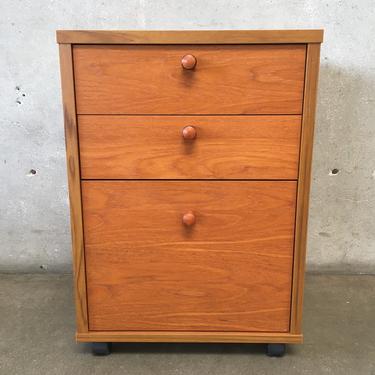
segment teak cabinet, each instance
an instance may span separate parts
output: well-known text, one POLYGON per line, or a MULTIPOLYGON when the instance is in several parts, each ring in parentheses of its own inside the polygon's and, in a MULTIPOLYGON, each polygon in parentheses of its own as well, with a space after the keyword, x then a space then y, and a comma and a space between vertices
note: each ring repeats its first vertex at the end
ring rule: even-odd
POLYGON ((323 30, 273 31, 57 31, 60 52, 72 233, 77 327, 77 341, 92 342, 95 354, 108 354, 110 342, 218 342, 267 343, 269 355, 283 355, 286 343, 302 343, 301 323, 311 161, 320 48, 323 30))

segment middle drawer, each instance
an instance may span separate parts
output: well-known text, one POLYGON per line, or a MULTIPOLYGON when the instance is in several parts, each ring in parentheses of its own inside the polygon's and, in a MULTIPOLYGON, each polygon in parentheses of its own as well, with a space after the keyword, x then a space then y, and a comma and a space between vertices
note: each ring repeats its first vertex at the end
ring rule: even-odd
POLYGON ((79 115, 78 120, 81 171, 81 178, 86 179, 297 179, 301 123, 301 116, 170 116, 131 116, 79 115))

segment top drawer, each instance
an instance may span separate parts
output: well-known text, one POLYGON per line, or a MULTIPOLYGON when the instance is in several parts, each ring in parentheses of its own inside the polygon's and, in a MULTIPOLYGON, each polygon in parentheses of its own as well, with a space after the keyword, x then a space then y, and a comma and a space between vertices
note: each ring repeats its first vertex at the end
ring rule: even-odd
POLYGON ((137 45, 75 45, 73 51, 77 114, 301 114, 305 64, 305 45, 159 45, 155 46, 137 45), (183 55, 193 55, 196 59, 196 67, 191 70, 183 69, 181 62, 183 55))

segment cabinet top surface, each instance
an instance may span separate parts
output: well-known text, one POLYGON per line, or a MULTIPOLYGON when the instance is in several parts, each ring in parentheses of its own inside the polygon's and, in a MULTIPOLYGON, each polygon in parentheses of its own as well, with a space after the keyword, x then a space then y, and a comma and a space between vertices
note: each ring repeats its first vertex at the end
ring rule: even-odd
POLYGON ((56 30, 57 42, 60 44, 272 44, 295 43, 321 43, 323 40, 323 30, 319 29, 307 29, 303 30, 194 30, 176 31, 172 30, 166 31, 117 30, 56 30))

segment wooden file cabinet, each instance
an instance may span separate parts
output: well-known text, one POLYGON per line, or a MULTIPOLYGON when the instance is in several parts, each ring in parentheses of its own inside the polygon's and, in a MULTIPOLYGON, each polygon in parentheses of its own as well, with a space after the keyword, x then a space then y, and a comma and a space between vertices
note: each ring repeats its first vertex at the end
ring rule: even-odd
POLYGON ((60 52, 71 214, 77 322, 77 340, 93 342, 94 353, 107 354, 109 342, 241 342, 268 343, 269 355, 282 355, 286 343, 302 343, 301 321, 311 159, 320 45, 323 33, 320 29, 300 31, 149 31, 57 31, 60 52))

